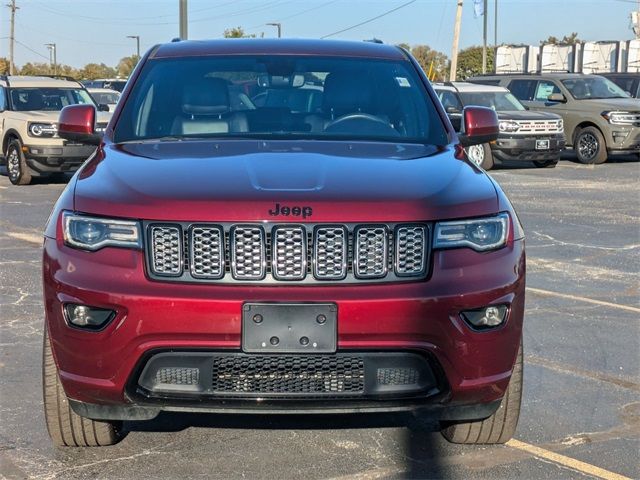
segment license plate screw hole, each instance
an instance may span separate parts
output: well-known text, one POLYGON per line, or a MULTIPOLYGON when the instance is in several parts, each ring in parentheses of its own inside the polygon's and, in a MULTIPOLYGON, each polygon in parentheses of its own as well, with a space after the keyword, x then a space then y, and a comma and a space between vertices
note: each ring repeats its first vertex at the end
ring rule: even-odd
POLYGON ((321 314, 319 315, 318 315, 316 319, 317 323, 322 325, 323 324, 325 323, 327 319, 325 315, 321 314))

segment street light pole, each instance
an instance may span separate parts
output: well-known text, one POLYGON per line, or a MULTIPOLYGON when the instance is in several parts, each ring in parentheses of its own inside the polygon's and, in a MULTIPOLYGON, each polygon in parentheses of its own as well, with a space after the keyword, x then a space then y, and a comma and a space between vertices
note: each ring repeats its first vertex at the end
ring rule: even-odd
POLYGON ((49 49, 50 57, 50 65, 52 62, 54 73, 54 75, 57 75, 57 53, 56 44, 54 43, 49 43, 44 45, 49 49))
POLYGON ((137 40, 136 41, 136 46, 137 58, 139 61, 140 57, 140 36, 136 35, 130 35, 126 37, 128 38, 137 40))
POLYGON ((272 23, 267 23, 266 25, 270 26, 274 26, 277 27, 278 37, 279 38, 281 38, 281 23, 278 23, 274 22, 272 23))

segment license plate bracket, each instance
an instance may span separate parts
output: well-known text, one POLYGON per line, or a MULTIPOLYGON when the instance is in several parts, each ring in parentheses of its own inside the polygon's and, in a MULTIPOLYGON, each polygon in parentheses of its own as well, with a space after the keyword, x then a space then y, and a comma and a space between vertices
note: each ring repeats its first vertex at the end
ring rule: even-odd
POLYGON ((314 303, 304 304, 282 303, 247 303, 243 305, 242 318, 242 350, 247 353, 335 353, 337 346, 337 305, 329 303, 314 303))
POLYGON ((539 139, 541 140, 536 140, 535 147, 536 150, 549 150, 550 148, 550 141, 547 139, 539 139))

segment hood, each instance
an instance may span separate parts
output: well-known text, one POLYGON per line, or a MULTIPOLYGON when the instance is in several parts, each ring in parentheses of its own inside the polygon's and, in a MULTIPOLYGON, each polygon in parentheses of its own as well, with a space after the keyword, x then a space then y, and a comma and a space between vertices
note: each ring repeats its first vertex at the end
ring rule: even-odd
POLYGON ((57 123, 59 118, 60 112, 58 111, 17 111, 12 113, 16 113, 27 118, 32 121, 39 121, 46 122, 57 123))
POLYGON ((527 110, 523 111, 503 111, 497 112, 499 120, 524 120, 526 121, 531 120, 559 120, 562 118, 558 115, 553 113, 540 111, 527 110))
POLYGON ((107 216, 166 221, 254 221, 302 222, 302 216, 269 215, 283 207, 309 207, 312 212, 305 222, 426 221, 442 218, 456 218, 496 213, 497 195, 493 185, 485 173, 454 157, 453 148, 438 149, 416 145, 376 144, 348 144, 344 142, 290 142, 226 141, 218 143, 207 141, 169 142, 108 145, 97 151, 93 159, 86 163, 77 176, 74 204, 76 211, 107 216))
POLYGON ((589 99, 579 100, 580 103, 591 106, 594 108, 602 109, 602 111, 620 110, 621 111, 633 111, 635 112, 640 111, 640 99, 632 98, 612 98, 610 99, 589 99))

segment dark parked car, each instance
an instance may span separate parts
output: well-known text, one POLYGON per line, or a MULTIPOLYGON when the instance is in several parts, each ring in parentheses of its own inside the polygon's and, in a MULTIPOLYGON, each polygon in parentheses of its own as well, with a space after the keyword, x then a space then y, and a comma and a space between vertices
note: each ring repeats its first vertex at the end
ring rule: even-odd
POLYGON ((445 84, 435 84, 434 88, 456 130, 460 130, 463 108, 472 105, 489 107, 498 113, 500 135, 496 141, 486 144, 470 146, 467 150, 468 159, 487 170, 491 169, 495 163, 506 161, 532 162, 538 167, 555 167, 564 148, 565 142, 562 118, 552 113, 528 111, 506 88, 502 87, 461 82, 449 82, 445 84))
MULTIPOLYGON (((458 443, 502 443, 512 437, 519 415, 522 386, 522 329, 525 294, 524 234, 516 213, 497 183, 465 158, 463 148, 497 138, 498 118, 491 109, 476 107, 463 111, 463 134, 456 134, 419 64, 401 48, 367 42, 259 40, 180 41, 151 48, 136 68, 94 157, 81 168, 58 200, 45 231, 43 266, 45 311, 44 398, 48 430, 56 446, 108 445, 120 439, 122 420, 152 420, 160 411, 338 414, 353 412, 409 412, 440 421, 445 438, 458 443), (322 100, 294 108, 254 105, 240 86, 253 81, 268 93, 282 90, 290 100, 312 74, 322 100)), ((94 142, 94 106, 67 107, 60 115, 60 136, 94 142)))

